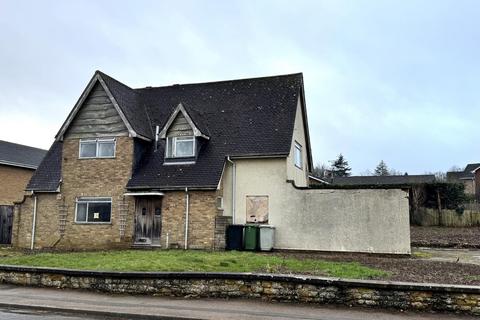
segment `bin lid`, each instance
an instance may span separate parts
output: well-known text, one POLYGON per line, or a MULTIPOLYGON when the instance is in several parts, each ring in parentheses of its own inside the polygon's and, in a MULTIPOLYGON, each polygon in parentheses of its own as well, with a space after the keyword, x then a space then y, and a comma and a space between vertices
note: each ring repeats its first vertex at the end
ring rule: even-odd
POLYGON ((273 225, 263 224, 258 226, 261 228, 270 228, 275 229, 275 227, 273 225))

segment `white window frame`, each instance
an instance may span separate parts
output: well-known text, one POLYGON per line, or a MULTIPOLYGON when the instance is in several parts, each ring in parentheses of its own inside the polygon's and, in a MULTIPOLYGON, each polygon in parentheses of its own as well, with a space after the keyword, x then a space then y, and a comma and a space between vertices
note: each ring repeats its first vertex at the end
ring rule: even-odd
POLYGON ((224 200, 223 196, 217 196, 216 200, 217 210, 224 210, 224 200))
POLYGON ((111 224, 112 219, 113 207, 112 198, 110 197, 77 197, 75 201, 75 220, 74 220, 76 224, 111 224), (89 203, 110 203, 111 210, 110 215, 110 221, 101 221, 103 222, 95 221, 88 221, 88 209, 89 203), (86 212, 86 220, 84 221, 77 221, 78 204, 80 203, 87 203, 86 212))
POLYGON ((165 150, 166 154, 165 153, 165 158, 188 158, 195 157, 196 149, 196 141, 195 136, 176 136, 174 137, 167 137, 166 142, 166 146, 165 150), (177 140, 184 140, 193 141, 192 154, 187 156, 177 156, 176 153, 176 148, 177 140), (172 148, 173 148, 171 157, 170 155, 169 157, 169 145, 168 140, 171 139, 172 141, 172 148))
POLYGON ((92 159, 101 158, 105 159, 114 158, 116 157, 116 139, 114 138, 97 138, 95 139, 81 139, 79 143, 79 159, 92 159), (96 144, 96 155, 93 157, 83 157, 82 158, 81 151, 82 144, 87 143, 91 143, 93 142, 97 143, 96 144), (114 146, 113 152, 113 156, 100 156, 99 153, 99 145, 103 142, 113 142, 114 146))
POLYGON ((298 169, 303 169, 303 154, 302 145, 295 141, 294 146, 294 152, 293 159, 295 167, 300 168, 298 169), (300 156, 299 158, 300 162, 298 165, 297 160, 297 153, 298 151, 300 156))

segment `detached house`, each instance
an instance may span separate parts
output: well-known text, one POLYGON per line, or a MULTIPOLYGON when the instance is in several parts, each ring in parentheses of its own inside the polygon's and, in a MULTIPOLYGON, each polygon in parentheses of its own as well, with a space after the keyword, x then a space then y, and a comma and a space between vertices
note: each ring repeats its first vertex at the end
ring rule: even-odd
MULTIPOLYGON (((97 248, 139 246, 152 246, 211 249, 223 246, 225 228, 237 212, 249 207, 249 220, 268 222, 268 212, 272 199, 268 193, 250 193, 244 184, 263 162, 274 159, 283 165, 281 173, 273 170, 271 174, 296 181, 297 186, 307 186, 307 175, 312 165, 301 74, 239 80, 136 89, 131 88, 101 72, 97 71, 55 137, 55 141, 27 187, 28 193, 17 214, 16 246, 23 247, 97 248)), ((242 212, 238 222, 247 220, 246 213, 242 212)))
POLYGON ((13 241, 15 246, 27 248, 45 248, 86 249, 124 247, 150 247, 196 249, 223 249, 225 245, 225 229, 231 223, 267 223, 276 226, 275 249, 291 249, 410 253, 408 203, 403 190, 308 190, 308 180, 312 162, 302 74, 297 74, 237 80, 133 89, 97 70, 55 137, 55 141, 28 185, 24 200, 16 206, 13 241))

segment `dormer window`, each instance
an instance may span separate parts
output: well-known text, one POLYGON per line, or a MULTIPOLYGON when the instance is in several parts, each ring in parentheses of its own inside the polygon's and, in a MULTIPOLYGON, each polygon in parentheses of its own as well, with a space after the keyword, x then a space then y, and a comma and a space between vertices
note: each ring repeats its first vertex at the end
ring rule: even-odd
POLYGON ((209 140, 208 136, 201 132, 186 110, 182 103, 179 103, 161 130, 161 132, 157 126, 157 139, 165 139, 165 160, 164 165, 190 164, 195 163, 195 159, 197 156, 198 149, 197 144, 200 138, 207 140, 209 140))
POLYGON ((176 158, 195 157, 195 136, 179 136, 177 137, 167 137, 166 154, 166 158, 176 158))

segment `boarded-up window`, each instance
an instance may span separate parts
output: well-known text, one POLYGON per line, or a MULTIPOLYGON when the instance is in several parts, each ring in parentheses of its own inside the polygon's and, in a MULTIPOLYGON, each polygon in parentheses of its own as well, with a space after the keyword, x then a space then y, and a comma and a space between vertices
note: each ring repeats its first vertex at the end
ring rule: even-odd
POLYGON ((246 219, 247 223, 264 223, 268 222, 268 210, 269 212, 268 203, 268 196, 246 196, 246 219))

